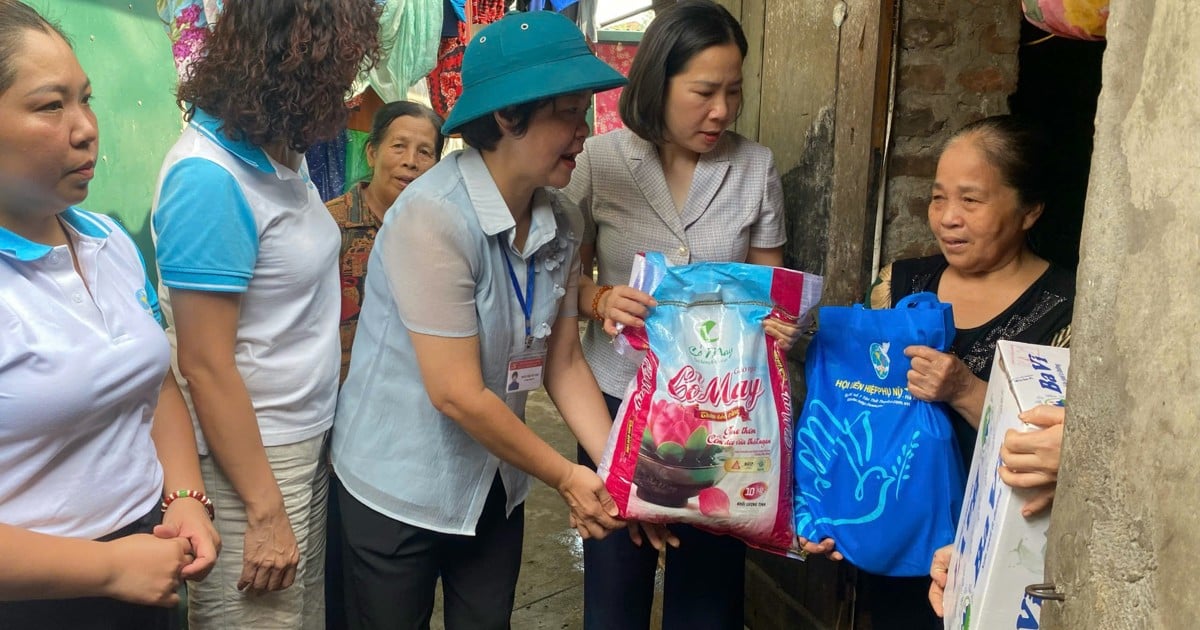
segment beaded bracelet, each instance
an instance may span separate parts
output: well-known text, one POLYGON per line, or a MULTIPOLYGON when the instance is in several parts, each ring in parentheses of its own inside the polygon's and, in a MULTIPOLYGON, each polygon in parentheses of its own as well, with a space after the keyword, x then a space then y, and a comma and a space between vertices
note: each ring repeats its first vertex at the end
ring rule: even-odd
POLYGON ((599 303, 604 294, 612 290, 614 286, 610 285, 601 285, 598 289, 593 298, 592 305, 592 315, 594 319, 601 321, 605 319, 599 312, 599 303))
POLYGON ((205 508, 211 520, 215 519, 215 513, 213 503, 203 492, 185 489, 165 494, 161 507, 162 512, 166 512, 170 504, 175 500, 179 498, 191 498, 200 502, 205 508))

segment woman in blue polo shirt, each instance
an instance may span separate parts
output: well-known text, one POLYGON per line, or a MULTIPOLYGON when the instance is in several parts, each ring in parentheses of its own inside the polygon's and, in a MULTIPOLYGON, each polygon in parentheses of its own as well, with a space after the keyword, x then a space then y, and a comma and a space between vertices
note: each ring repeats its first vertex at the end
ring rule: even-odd
POLYGON ((162 287, 161 294, 180 382, 196 423, 203 476, 217 509, 216 524, 227 546, 208 583, 189 591, 189 625, 194 630, 237 628, 323 628, 327 472, 322 449, 334 415, 339 375, 339 231, 310 180, 303 153, 308 146, 343 130, 347 116, 344 97, 359 68, 375 61, 378 50, 378 3, 361 0, 281 1, 225 0, 223 12, 177 95, 185 106, 188 125, 163 162, 152 220, 162 287))
POLYGON ((219 543, 206 504, 190 423, 169 365, 169 347, 158 321, 157 302, 134 243, 110 218, 71 207, 85 199, 96 162, 98 135, 96 119, 89 105, 91 85, 64 36, 29 7, 13 0, 0 0, 0 521, 0 628, 144 629, 169 628, 181 579, 202 579, 214 563, 219 543))
POLYGON ((612 422, 580 348, 576 315, 579 228, 563 196, 550 188, 566 186, 588 130, 586 116, 593 91, 621 86, 625 79, 591 54, 581 33, 568 19, 550 12, 509 15, 475 35, 463 58, 463 92, 443 130, 461 133, 468 149, 447 157, 408 187, 385 217, 370 258, 365 297, 348 376, 340 394, 332 451, 343 515, 347 604, 352 628, 428 628, 436 583, 441 578, 445 595, 445 625, 449 630, 508 628, 520 565, 524 505, 530 474, 560 492, 582 537, 599 537, 623 525, 597 474, 566 459, 523 424, 527 394, 543 384, 581 444, 598 459, 612 422))

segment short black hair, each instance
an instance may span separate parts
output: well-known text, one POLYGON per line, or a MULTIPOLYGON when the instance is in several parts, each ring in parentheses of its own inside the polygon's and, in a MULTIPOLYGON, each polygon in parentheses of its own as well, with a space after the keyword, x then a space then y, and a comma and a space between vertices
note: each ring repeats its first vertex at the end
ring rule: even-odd
POLYGON ((374 115, 372 123, 372 129, 367 141, 367 145, 377 148, 384 140, 387 130, 395 119, 407 116, 426 120, 431 123, 435 131, 435 158, 440 159, 443 151, 445 139, 441 131, 444 121, 433 109, 421 103, 410 101, 402 100, 387 103, 378 109, 374 115))
POLYGON ((8 90, 15 78, 15 70, 12 64, 12 59, 20 45, 20 39, 27 30, 40 31, 47 34, 56 34, 70 45, 70 40, 59 27, 39 14, 36 10, 17 0, 0 0, 0 94, 8 90))
POLYGON ((459 132, 465 144, 481 151, 493 151, 504 134, 493 114, 497 113, 512 124, 512 133, 519 138, 527 131, 534 114, 542 108, 553 103, 556 97, 553 96, 506 107, 469 121, 460 125, 459 132))
POLYGON ((669 80, 683 70, 693 57, 711 47, 735 43, 744 59, 748 50, 748 43, 740 24, 725 8, 710 0, 684 0, 667 9, 655 18, 645 32, 630 69, 629 83, 622 92, 619 103, 619 112, 624 125, 640 137, 658 146, 665 142, 665 106, 669 80))
POLYGON ((961 138, 972 136, 977 137, 977 144, 989 163, 998 170, 1003 183, 1017 191, 1018 203, 1022 209, 1028 210, 1040 203, 1044 206, 1050 195, 1054 180, 1053 170, 1048 162, 1053 154, 1043 129, 1032 122, 1010 115, 999 115, 985 118, 966 125, 951 137, 947 144, 961 138))

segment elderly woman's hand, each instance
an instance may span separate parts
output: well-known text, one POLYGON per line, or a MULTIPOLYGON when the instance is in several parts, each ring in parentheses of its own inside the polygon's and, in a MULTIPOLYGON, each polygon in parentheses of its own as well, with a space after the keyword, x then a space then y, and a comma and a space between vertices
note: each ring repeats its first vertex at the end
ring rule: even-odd
POLYGON ((840 561, 844 559, 843 555, 835 549, 835 541, 830 538, 825 538, 819 543, 812 542, 801 536, 797 536, 796 541, 805 556, 812 554, 824 555, 829 559, 835 561, 840 561))
POLYGON ((931 583, 928 596, 929 601, 935 613, 939 618, 944 616, 944 593, 948 576, 948 571, 952 550, 952 545, 947 545, 937 550, 933 558, 930 571, 931 583))
POLYGON ((677 536, 668 529, 666 525, 655 523, 636 521, 627 521, 628 532, 631 540, 636 546, 641 546, 643 542, 643 532, 653 548, 658 551, 664 551, 666 547, 679 548, 680 542, 677 536))
POLYGON ((1034 515, 1052 504, 1059 470, 1065 408, 1047 405, 1040 405, 1020 414, 1020 420, 1041 427, 1038 431, 1021 432, 1013 430, 1007 432, 1001 448, 1001 459, 1004 464, 999 471, 1001 479, 1007 484, 1015 488, 1037 488, 1035 494, 1027 500, 1022 509, 1022 514, 1027 517, 1034 515))
POLYGON ((967 401, 976 399, 982 404, 982 396, 986 388, 986 383, 975 376, 957 356, 939 351, 927 346, 910 346, 904 349, 904 356, 911 358, 911 367, 908 373, 908 388, 912 395, 918 399, 933 402, 946 402, 968 418, 978 415, 980 409, 975 409, 973 413, 964 413, 967 401))

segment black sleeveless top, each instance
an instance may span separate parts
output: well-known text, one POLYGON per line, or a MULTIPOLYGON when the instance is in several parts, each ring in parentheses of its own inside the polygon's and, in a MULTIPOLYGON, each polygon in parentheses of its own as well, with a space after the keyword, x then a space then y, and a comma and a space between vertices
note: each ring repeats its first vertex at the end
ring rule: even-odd
MULTIPOLYGON (((1075 275, 1051 262, 1049 268, 1009 307, 987 323, 971 329, 958 329, 951 348, 978 379, 989 381, 997 340, 1007 340, 1042 345, 1068 346, 1075 290, 1075 275)), ((941 254, 934 256, 896 261, 891 266, 890 294, 892 306, 908 295, 924 291, 936 293, 942 276, 949 264, 941 254)), ((976 430, 958 413, 950 409, 950 415, 966 468, 969 469, 976 438, 976 430)))

